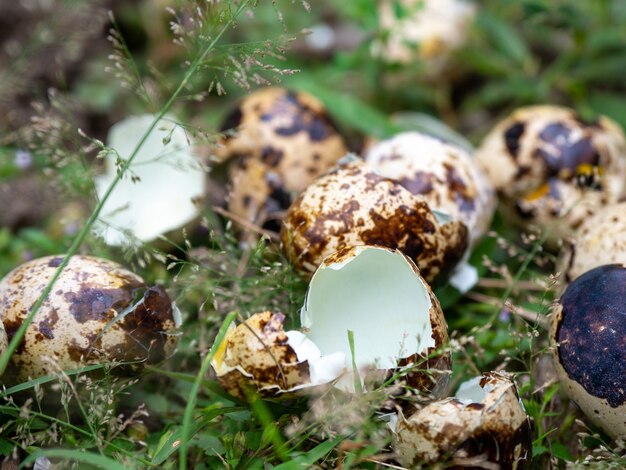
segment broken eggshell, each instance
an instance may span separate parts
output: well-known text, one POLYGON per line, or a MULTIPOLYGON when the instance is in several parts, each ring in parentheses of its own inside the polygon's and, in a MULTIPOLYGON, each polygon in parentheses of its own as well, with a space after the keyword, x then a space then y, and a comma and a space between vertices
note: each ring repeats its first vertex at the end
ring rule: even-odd
POLYGON ((521 468, 529 464, 532 453, 532 438, 530 430, 530 422, 512 379, 508 374, 491 371, 462 384, 454 397, 430 403, 406 419, 401 416, 397 422, 392 444, 398 460, 404 466, 429 465, 449 458, 462 463, 465 458, 475 466, 485 463, 495 464, 502 469, 510 469, 521 468))
POLYGON ((626 265, 612 264, 598 267, 576 278, 566 289, 552 310, 552 324, 550 333, 555 365, 560 382, 564 391, 582 410, 589 419, 613 438, 626 437, 626 265))
POLYGON ((321 102, 310 94, 277 87, 266 87, 252 93, 241 100, 222 125, 222 132, 235 130, 235 134, 226 134, 215 152, 219 162, 233 159, 229 166, 231 186, 228 199, 228 211, 245 220, 278 231, 282 217, 296 195, 307 187, 313 180, 333 166, 348 151, 345 142, 321 102))
MULTIPOLYGON (((180 317, 177 309, 161 286, 150 287, 138 276, 114 262, 93 257, 75 255, 70 260, 26 331, 24 338, 14 353, 8 372, 18 380, 23 381, 63 370, 73 369, 96 363, 125 362, 132 369, 163 361, 173 353, 178 340, 177 328, 180 324, 180 317)), ((64 256, 49 256, 24 263, 6 275, 0 282, 0 314, 9 339, 13 337, 61 263, 64 256)))
MULTIPOLYGON (((152 241, 197 219, 202 211, 198 202, 205 198, 206 176, 200 161, 194 154, 190 138, 182 127, 171 117, 163 117, 150 133, 122 179, 104 203, 99 220, 95 226, 95 231, 108 245, 119 246, 152 241)), ((156 116, 146 114, 127 118, 114 125, 109 132, 107 146, 115 150, 108 153, 105 160, 106 172, 95 179, 96 190, 100 199, 104 196, 119 170, 119 159, 128 160, 143 136, 150 128, 156 116)))
POLYGON ((626 202, 600 208, 598 212, 583 222, 576 232, 574 238, 564 245, 560 259, 559 268, 567 284, 589 270, 603 265, 619 263, 626 263, 626 202))
POLYGON ((468 245, 468 229, 462 221, 440 221, 423 198, 412 194, 398 182, 381 176, 368 167, 363 161, 351 157, 343 160, 341 164, 314 182, 297 198, 289 209, 281 233, 281 237, 286 254, 299 272, 312 274, 325 257, 344 247, 363 245, 377 245, 400 250, 416 263, 427 282, 444 279, 462 258, 468 245))
POLYGON ((365 157, 365 161, 376 173, 399 182, 405 188, 414 195, 421 195, 432 210, 446 213, 452 220, 461 220, 468 228, 472 247, 485 234, 491 223, 496 204, 495 193, 490 183, 480 168, 468 153, 459 147, 422 133, 413 131, 398 134, 371 147, 365 157))
POLYGON ((552 247, 571 233, 602 206, 615 203, 626 194, 626 141, 620 127, 610 119, 602 117, 589 121, 584 119, 573 110, 563 107, 548 105, 522 107, 498 124, 485 138, 475 155, 479 163, 499 194, 502 207, 507 218, 522 228, 532 225, 541 230, 549 230, 547 241, 552 247))
POLYGON ((393 371, 405 369, 405 383, 414 388, 437 395, 446 388, 450 366, 450 354, 445 349, 448 340, 446 323, 438 301, 412 261, 398 251, 378 247, 362 246, 345 249, 328 257, 313 276, 301 314, 302 331, 283 331, 283 315, 270 312, 256 314, 229 332, 218 348, 212 364, 221 385, 234 396, 246 397, 245 387, 250 387, 263 396, 275 396, 330 382, 343 391, 355 392, 355 381, 348 331, 352 331, 354 340, 354 359, 361 383, 366 388, 370 385, 369 378, 380 381, 393 371), (385 328, 381 329, 380 314, 385 311, 385 328))

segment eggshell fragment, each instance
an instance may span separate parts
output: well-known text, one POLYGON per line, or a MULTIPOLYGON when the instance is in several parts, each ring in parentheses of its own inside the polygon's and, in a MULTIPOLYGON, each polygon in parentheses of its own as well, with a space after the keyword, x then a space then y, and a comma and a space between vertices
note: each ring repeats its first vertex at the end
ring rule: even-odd
POLYGON ((582 223, 571 242, 564 245, 563 251, 559 265, 559 270, 567 284, 591 269, 607 264, 626 263, 626 201, 618 204, 604 207, 582 223))
MULTIPOLYGON (((159 236, 180 228, 198 218, 200 213, 198 202, 205 196, 206 176, 200 161, 195 157, 188 134, 172 117, 164 117, 151 132, 131 164, 124 177, 117 185, 104 204, 95 231, 108 245, 119 246, 155 240, 159 236)), ((96 190, 100 199, 104 196, 120 168, 118 159, 128 160, 142 137, 147 132, 156 116, 150 115, 128 117, 114 125, 110 130, 107 145, 115 150, 106 155, 106 172, 95 179, 96 190)))
POLYGON ((366 390, 400 369, 407 374, 403 383, 420 390, 438 394, 447 386, 451 356, 447 350, 447 327, 439 303, 411 260, 399 252, 383 248, 362 246, 347 248, 330 256, 313 276, 301 314, 302 331, 283 331, 283 315, 270 312, 257 313, 229 332, 214 356, 212 366, 222 387, 234 396, 248 398, 247 388, 263 396, 287 396, 293 392, 311 390, 316 386, 332 382, 340 390, 354 392, 357 379, 366 390), (348 331, 353 331, 354 357, 348 339, 348 331), (385 329, 380 328, 380 311, 385 311, 385 329), (353 359, 358 378, 354 376, 353 359))
POLYGON ((380 176, 359 159, 344 162, 320 178, 300 195, 289 209, 281 234, 284 249, 289 259, 299 271, 310 274, 319 266, 325 257, 344 247, 363 245, 377 245, 400 250, 417 264, 423 277, 428 282, 444 278, 462 258, 468 243, 468 230, 463 222, 455 221, 440 223, 425 201, 420 197, 412 194, 397 182, 380 176))
MULTIPOLYGON (((131 369, 162 361, 173 353, 177 342, 178 312, 161 286, 150 287, 138 276, 114 262, 92 257, 76 255, 72 257, 26 331, 24 338, 13 355, 10 372, 19 382, 64 370, 77 368, 90 364, 106 362, 128 362, 131 369)), ((62 256, 49 256, 25 263, 13 270, 0 281, 0 311, 2 321, 10 341, 62 261, 62 256)))
POLYGON ((235 135, 226 135, 215 153, 219 161, 233 160, 230 165, 231 188, 229 196, 228 209, 238 216, 261 225, 270 221, 270 228, 279 229, 283 211, 287 209, 297 194, 303 190, 317 177, 333 166, 347 151, 346 144, 320 101, 309 94, 276 87, 267 87, 254 92, 244 98, 227 118, 222 126, 222 131, 236 130, 235 135))
POLYGON ((455 397, 431 403, 415 413, 407 419, 401 417, 398 421, 392 445, 399 461, 404 466, 431 465, 444 459, 448 459, 462 467, 464 461, 472 466, 481 466, 488 463, 503 469, 515 469, 527 466, 532 456, 532 442, 529 419, 519 398, 516 387, 511 377, 504 373, 492 372, 462 384, 455 397))
POLYGON ((623 133, 617 124, 604 116, 591 121, 586 121, 574 111, 563 107, 545 105, 520 108, 496 126, 485 138, 475 156, 499 194, 506 217, 522 228, 527 228, 529 224, 549 233, 547 241, 552 246, 570 234, 601 207, 615 203, 626 194, 626 141, 623 133))
POLYGON ((493 188, 480 168, 468 153, 459 147, 419 132, 403 132, 373 146, 366 154, 365 161, 376 173, 399 182, 406 189, 414 195, 421 195, 426 201, 431 209, 446 213, 453 220, 460 220, 469 228, 471 244, 475 244, 488 230, 495 210, 496 200, 493 188))
POLYGON ((613 438, 626 437, 626 265, 612 264, 598 267, 580 276, 569 285, 553 309, 550 335, 553 348, 555 365, 563 390, 582 410, 589 419, 613 438))

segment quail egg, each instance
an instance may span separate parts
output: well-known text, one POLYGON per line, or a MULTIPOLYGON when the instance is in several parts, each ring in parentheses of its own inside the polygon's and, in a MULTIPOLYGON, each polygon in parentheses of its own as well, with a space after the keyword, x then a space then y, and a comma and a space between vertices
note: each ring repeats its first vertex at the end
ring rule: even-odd
POLYGON ((297 269, 304 273, 313 273, 326 256, 346 246, 377 245, 400 250, 416 263, 427 282, 443 279, 462 258, 468 245, 468 229, 462 221, 440 221, 422 197, 414 195, 398 182, 379 175, 358 159, 348 159, 310 185, 294 202, 288 211, 281 233, 284 250, 297 269))
POLYGON ((582 223, 571 242, 565 244, 561 258, 559 271, 563 274, 566 283, 570 282, 582 274, 596 267, 607 264, 626 263, 626 201, 602 208, 596 213, 582 223))
POLYGON ((456 146, 419 132, 404 132, 378 143, 369 150, 364 158, 366 162, 377 174, 397 181, 412 194, 423 196, 431 209, 446 213, 454 220, 461 220, 469 229, 471 244, 475 244, 486 232, 491 224, 496 202, 494 190, 481 169, 467 152, 456 146))
MULTIPOLYGON (((178 338, 176 330, 180 323, 177 309, 161 286, 149 286, 138 276, 114 262, 94 257, 76 255, 72 257, 26 331, 25 335, 12 357, 12 363, 7 370, 21 382, 62 370, 73 369, 100 362, 124 362, 134 369, 161 361, 173 354, 178 338)), ((63 255, 40 258, 27 262, 8 273, 0 282, 0 307, 1 319, 10 341, 22 323, 63 260, 63 255)))
POLYGON ((221 385, 234 396, 245 397, 245 388, 249 387, 264 396, 276 396, 332 382, 335 387, 347 392, 354 392, 357 379, 366 390, 374 381, 379 382, 399 368, 406 372, 406 382, 409 386, 438 395, 446 388, 450 367, 450 355, 446 348, 448 339, 446 323, 440 305, 429 286, 420 275, 414 263, 400 252, 378 247, 363 246, 346 248, 328 257, 312 278, 301 314, 302 331, 283 331, 284 316, 278 313, 266 312, 256 314, 229 332, 214 356, 212 364, 221 385), (386 311, 384 330, 380 328, 380 311, 386 311), (349 330, 353 333, 354 356, 348 338, 349 330), (352 359, 359 378, 354 375, 352 359))
POLYGON ((228 204, 229 211, 244 219, 278 231, 283 213, 297 194, 303 190, 317 177, 334 165, 348 150, 342 137, 320 101, 309 94, 276 87, 268 87, 257 91, 244 98, 222 124, 222 131, 236 130, 233 135, 226 135, 216 151, 217 158, 222 161, 233 159, 229 166, 231 185, 228 204))
POLYGON ((409 64, 420 60, 426 62, 430 75, 435 75, 443 69, 453 51, 461 47, 465 42, 475 14, 475 7, 471 3, 461 0, 383 0, 378 3, 378 18, 383 37, 372 44, 372 55, 386 62, 393 63, 409 64))
POLYGON ((574 111, 563 107, 545 105, 520 108, 496 126, 485 138, 475 156, 501 197, 501 201, 506 217, 524 229, 530 224, 547 231, 547 243, 553 246, 571 233, 602 206, 615 203, 626 194, 626 141, 623 133, 617 124, 604 116, 591 121, 585 120, 574 111))
POLYGON ((565 392, 582 410, 588 418, 613 438, 626 438, 626 266, 621 264, 611 264, 598 267, 579 276, 568 286, 554 307, 552 313, 552 324, 550 334, 558 377, 565 392))
POLYGON ((518 395, 516 386, 511 377, 505 373, 490 372, 462 384, 455 397, 433 402, 416 412, 407 419, 401 416, 397 422, 392 445, 399 461, 404 466, 431 465, 445 458, 452 458, 463 467, 463 459, 471 466, 486 468, 517 469, 528 465, 532 455, 532 442, 529 419, 518 395))

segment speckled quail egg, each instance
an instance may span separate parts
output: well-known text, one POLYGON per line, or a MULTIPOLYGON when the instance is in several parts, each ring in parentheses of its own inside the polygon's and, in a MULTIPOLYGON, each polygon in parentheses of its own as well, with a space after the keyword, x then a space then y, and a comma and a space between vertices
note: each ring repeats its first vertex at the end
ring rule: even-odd
POLYGON ((613 438, 626 438, 626 265, 612 264, 598 267, 579 276, 566 289, 552 310, 551 341, 553 345, 554 360, 560 382, 565 392, 582 410, 589 419, 613 438))
POLYGON ((286 210, 296 194, 302 191, 317 177, 334 165, 348 151, 345 142, 320 101, 309 94, 276 87, 267 87, 254 92, 242 100, 222 125, 222 131, 237 130, 233 135, 226 135, 216 151, 217 158, 222 161, 233 158, 230 167, 231 188, 229 196, 228 209, 240 218, 278 230, 282 213, 286 210))
POLYGON ((533 225, 540 229, 549 231, 547 241, 553 246, 567 236, 585 220, 602 206, 615 203, 626 194, 626 141, 623 133, 617 124, 604 116, 588 122, 569 108, 545 105, 520 108, 496 126, 485 138, 476 153, 476 157, 501 197, 502 205, 506 216, 522 228, 533 225))
POLYGON ((381 176, 375 172, 362 161, 355 159, 348 159, 308 187, 294 202, 288 211, 281 233, 284 250, 297 269, 304 273, 312 273, 326 256, 346 246, 377 245, 400 250, 415 261, 427 282, 443 279, 461 259, 468 245, 468 229, 462 221, 439 221, 424 199, 411 193, 398 182, 381 176))
MULTIPOLYGON (((130 362, 131 369, 162 361, 173 353, 177 342, 176 329, 180 322, 178 312, 161 286, 150 287, 138 276, 114 262, 93 257, 76 255, 72 257, 26 331, 24 338, 13 355, 9 373, 21 381, 68 369, 74 369, 89 364, 105 362, 130 362)), ((49 256, 24 263, 6 275, 0 282, 0 313, 7 335, 11 339, 63 260, 63 256, 49 256)))
POLYGON ((382 176, 396 180, 412 194, 423 196, 431 209, 446 213, 452 220, 461 220, 469 228, 470 240, 473 245, 489 228, 496 204, 495 193, 490 183, 480 168, 468 153, 461 148, 425 134, 417 132, 403 132, 389 139, 380 142, 370 148, 365 157, 366 163, 376 172, 382 176))
POLYGON ((378 247, 363 246, 346 248, 328 257, 312 278, 301 314, 302 331, 283 331, 284 316, 278 313, 266 312, 256 314, 229 332, 218 348, 212 364, 221 385, 230 393, 244 398, 246 386, 264 396, 282 395, 327 383, 347 392, 354 392, 355 386, 348 332, 352 330, 354 341, 354 359, 361 383, 366 389, 374 381, 381 381, 393 370, 406 368, 406 383, 412 387, 438 395, 445 389, 449 377, 450 355, 446 348, 448 339, 446 323, 440 305, 429 286, 420 275, 414 263, 400 252, 378 247), (380 328, 380 311, 386 311, 385 328, 380 328))
POLYGON ((578 229, 573 239, 564 245, 559 264, 559 270, 567 284, 582 274, 598 266, 617 263, 626 263, 626 202, 600 208, 597 213, 586 219, 578 229))
POLYGON ((431 465, 445 458, 452 458, 463 468, 463 460, 471 467, 510 469, 522 468, 528 465, 531 458, 532 440, 529 420, 511 377, 505 373, 490 372, 462 384, 455 397, 431 403, 407 418, 400 417, 397 422, 392 446, 401 464, 411 468, 417 465, 431 465))
POLYGON ((420 60, 425 61, 431 74, 436 74, 443 69, 452 52, 462 46, 465 42, 475 14, 475 8, 472 3, 461 0, 383 0, 378 3, 378 16, 380 28, 383 34, 381 39, 375 40, 371 47, 372 54, 385 62, 407 64, 420 60))

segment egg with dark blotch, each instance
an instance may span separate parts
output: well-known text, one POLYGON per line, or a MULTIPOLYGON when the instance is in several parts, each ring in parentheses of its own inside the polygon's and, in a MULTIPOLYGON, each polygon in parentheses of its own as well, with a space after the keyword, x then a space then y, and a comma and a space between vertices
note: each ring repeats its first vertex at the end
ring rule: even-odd
POLYGON ((428 135, 413 131, 398 134, 391 138, 375 144, 366 152, 365 161, 370 167, 382 176, 396 180, 404 187, 413 194, 422 196, 433 210, 444 212, 454 220, 459 220, 466 224, 470 232, 471 243, 475 244, 488 230, 495 210, 495 193, 485 175, 468 153, 459 147, 428 135))
POLYGON ((626 141, 620 127, 610 119, 602 116, 592 120, 585 120, 573 110, 564 107, 545 105, 520 108, 498 124, 485 138, 476 153, 476 158, 498 192, 505 217, 523 229, 531 225, 546 232, 548 244, 553 246, 569 235, 585 220, 603 206, 615 203, 626 194, 626 141))
POLYGON ((317 180, 300 195, 289 209, 281 233, 284 250, 296 269, 306 274, 312 274, 325 257, 345 247, 363 245, 376 245, 401 251, 416 263, 427 282, 444 279, 462 258, 468 245, 468 229, 461 221, 440 222, 422 197, 412 194, 398 182, 378 175, 361 160, 354 159, 343 163, 317 180))
MULTIPOLYGON (((499 372, 490 372, 462 384, 455 397, 433 402, 416 412, 407 419, 400 417, 393 437, 392 446, 401 464, 411 468, 417 465, 432 465, 446 458, 453 458, 452 462, 472 462, 472 467, 510 469, 521 469, 529 466, 532 454, 532 439, 530 422, 519 396, 514 382, 509 375, 499 372)), ((446 468, 466 468, 453 465, 446 468)))
MULTIPOLYGON (((142 278, 111 261, 93 257, 76 255, 71 258, 31 323, 12 357, 7 373, 18 382, 91 364, 106 363, 124 363, 125 370, 136 370, 147 364, 159 363, 174 353, 178 339, 179 313, 162 286, 148 286, 142 278)), ((8 273, 0 282, 0 309, 2 322, 10 340, 15 334, 63 260, 63 255, 40 258, 27 262, 8 273)))
POLYGON ((618 204, 607 206, 601 209, 595 214, 583 222, 576 232, 572 240, 565 244, 561 254, 558 271, 562 273, 565 283, 569 283, 587 271, 602 265, 618 263, 626 263, 626 201, 618 204))
POLYGON ((228 200, 228 209, 238 217, 269 229, 279 230, 282 214, 289 206, 297 194, 303 190, 316 178, 333 166, 347 151, 347 146, 321 102, 309 94, 276 87, 267 87, 254 92, 242 100, 226 119, 221 129, 226 134, 216 150, 217 158, 222 161, 231 160, 229 167, 231 185, 228 200))
POLYGON ((612 264, 598 267, 580 276, 569 285, 553 308, 552 315, 551 340, 553 348, 555 366, 563 390, 582 410, 589 419, 613 438, 626 437, 626 265, 612 264))

